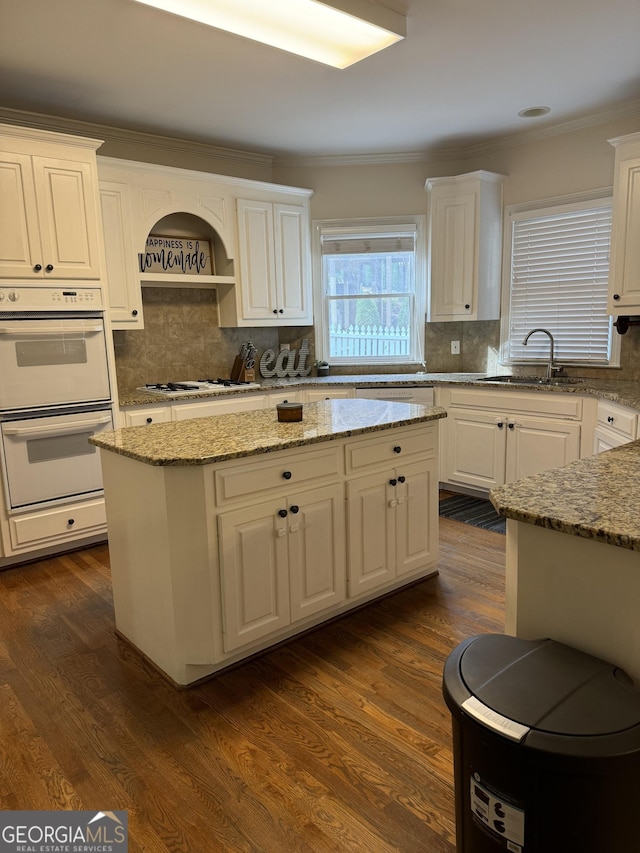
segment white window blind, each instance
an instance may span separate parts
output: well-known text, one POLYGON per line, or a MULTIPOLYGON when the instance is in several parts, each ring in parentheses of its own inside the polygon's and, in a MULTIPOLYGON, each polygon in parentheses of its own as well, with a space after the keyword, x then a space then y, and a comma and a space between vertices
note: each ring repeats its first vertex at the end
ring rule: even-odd
POLYGON ((512 214, 512 253, 509 310, 509 337, 506 356, 509 361, 518 362, 546 359, 549 353, 549 341, 545 335, 534 335, 525 347, 522 342, 527 332, 541 327, 551 332, 556 342, 555 351, 556 360, 581 364, 607 365, 610 359, 612 319, 606 313, 611 223, 611 201, 601 200, 512 214))

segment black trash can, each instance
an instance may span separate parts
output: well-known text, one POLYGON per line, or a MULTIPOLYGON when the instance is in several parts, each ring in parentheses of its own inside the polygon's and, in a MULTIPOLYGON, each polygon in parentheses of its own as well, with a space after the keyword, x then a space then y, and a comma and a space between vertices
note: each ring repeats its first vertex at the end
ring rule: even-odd
POLYGON ((452 715, 458 853, 640 853, 640 694, 622 669, 550 639, 528 641, 504 635, 488 634, 468 639, 455 648, 446 661, 443 680, 443 695, 452 715))

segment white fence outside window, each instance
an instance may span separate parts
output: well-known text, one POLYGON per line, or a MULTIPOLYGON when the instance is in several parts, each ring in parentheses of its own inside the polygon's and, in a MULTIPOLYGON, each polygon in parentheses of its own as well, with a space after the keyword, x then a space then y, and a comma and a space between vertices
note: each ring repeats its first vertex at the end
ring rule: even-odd
POLYGON ((351 325, 348 327, 330 326, 330 351, 331 357, 347 357, 368 356, 375 357, 408 355, 410 350, 409 328, 405 327, 373 326, 359 326, 351 325))

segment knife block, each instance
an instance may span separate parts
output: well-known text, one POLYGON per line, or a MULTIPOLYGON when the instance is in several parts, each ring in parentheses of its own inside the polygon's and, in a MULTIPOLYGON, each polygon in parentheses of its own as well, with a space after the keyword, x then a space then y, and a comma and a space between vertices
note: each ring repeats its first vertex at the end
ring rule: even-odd
POLYGON ((255 369, 249 369, 242 365, 238 378, 240 381, 251 382, 255 382, 255 369))

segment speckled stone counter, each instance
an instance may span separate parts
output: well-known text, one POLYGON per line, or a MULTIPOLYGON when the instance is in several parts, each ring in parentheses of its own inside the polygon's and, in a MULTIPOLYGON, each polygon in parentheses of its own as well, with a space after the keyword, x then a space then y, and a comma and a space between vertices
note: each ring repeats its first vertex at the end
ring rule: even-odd
POLYGON ((640 441, 636 441, 588 458, 571 463, 565 467, 535 475, 494 489, 490 495, 496 510, 504 517, 640 552, 640 515, 638 508, 640 497, 640 441))
POLYGON ((436 420, 447 416, 444 409, 411 404, 361 399, 338 399, 306 404, 303 409, 303 421, 294 423, 280 423, 275 408, 192 419, 184 421, 154 424, 143 428, 127 427, 92 437, 89 441, 98 447, 154 466, 184 466, 203 465, 253 455, 289 449, 359 434, 436 420))
POLYGON ((433 386, 446 385, 458 385, 495 388, 499 387, 547 393, 566 393, 586 395, 613 401, 640 411, 640 382, 628 380, 613 380, 585 379, 575 384, 543 385, 529 384, 525 382, 505 385, 501 383, 484 381, 488 375, 484 373, 416 373, 412 374, 374 374, 319 377, 312 376, 288 379, 270 379, 262 382, 260 388, 251 391, 241 388, 231 392, 226 391, 215 394, 199 394, 161 395, 133 389, 122 389, 119 395, 119 405, 124 408, 139 405, 146 405, 198 399, 228 397, 233 394, 254 394, 296 388, 382 387, 386 386, 417 385, 433 386))

